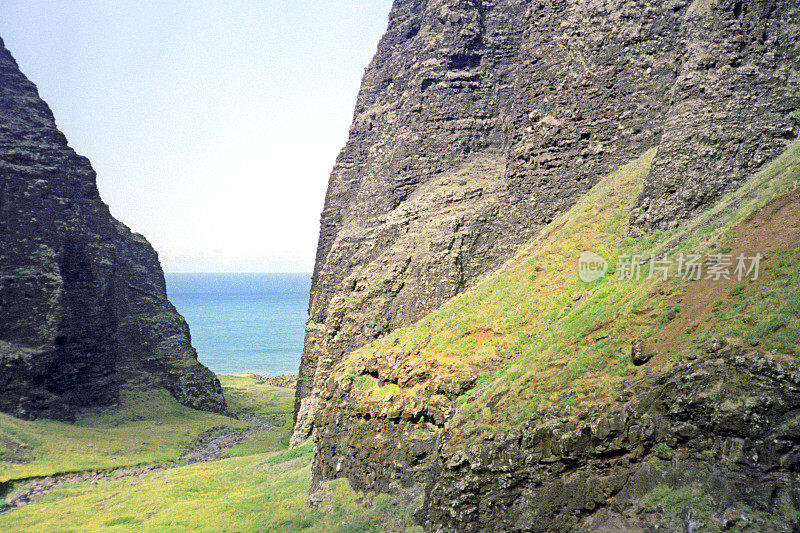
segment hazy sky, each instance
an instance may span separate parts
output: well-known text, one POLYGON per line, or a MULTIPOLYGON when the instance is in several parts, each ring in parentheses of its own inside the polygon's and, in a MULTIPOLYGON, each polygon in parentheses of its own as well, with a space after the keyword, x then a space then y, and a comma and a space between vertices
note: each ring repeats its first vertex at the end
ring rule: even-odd
POLYGON ((26 75, 36 84, 74 150, 90 159, 98 175, 99 189, 114 216, 145 236, 156 247, 166 271, 311 271, 321 210, 329 172, 346 139, 361 76, 386 26, 391 0, 130 1, 114 0, 1 0, 0 5, 0 35, 26 75))

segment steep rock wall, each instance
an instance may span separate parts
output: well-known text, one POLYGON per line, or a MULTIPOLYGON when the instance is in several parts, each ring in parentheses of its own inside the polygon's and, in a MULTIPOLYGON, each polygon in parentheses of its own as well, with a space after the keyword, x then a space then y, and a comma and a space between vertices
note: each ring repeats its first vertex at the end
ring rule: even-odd
POLYGON ((164 278, 156 253, 146 240, 114 219, 99 195, 90 162, 73 151, 56 125, 51 111, 39 97, 36 87, 20 72, 13 58, 0 42, 0 258, 0 410, 24 418, 45 417, 69 420, 82 410, 115 404, 122 387, 166 388, 184 405, 206 410, 225 411, 225 404, 218 379, 199 363, 191 344, 188 326, 167 299, 164 278))
POLYGON ((636 383, 611 404, 599 404, 586 412, 574 413, 567 406, 539 410, 517 431, 489 435, 468 447, 458 443, 456 427, 443 441, 438 461, 430 478, 433 482, 426 503, 428 526, 435 531, 645 531, 728 530, 736 527, 764 531, 795 530, 799 525, 796 509, 800 508, 800 486, 792 472, 797 469, 800 450, 797 441, 798 420, 795 413, 800 405, 800 370, 794 358, 777 357, 739 350, 724 350, 714 357, 683 364, 655 378, 636 383), (711 517, 673 516, 663 502, 651 500, 654 488, 663 491, 673 490, 710 507, 711 517), (759 512, 765 515, 761 524, 748 522, 759 512))
POLYGON ((659 147, 654 166, 631 218, 631 233, 674 227, 738 185, 761 164, 782 152, 798 132, 800 102, 798 6, 790 1, 677 0, 662 4, 642 0, 452 1, 397 0, 392 9, 388 29, 364 78, 349 139, 332 172, 323 215, 296 403, 294 444, 309 436, 332 368, 350 351, 418 318, 493 270, 614 168, 654 147, 659 147))
POLYGON ((295 443, 309 435, 320 388, 343 354, 417 318, 471 284, 480 275, 496 266, 516 248, 519 236, 506 234, 496 220, 507 218, 508 189, 503 176, 506 129, 522 27, 523 1, 504 2, 500 10, 492 2, 396 1, 390 15, 389 28, 365 74, 349 138, 332 173, 322 217, 320 237, 311 294, 310 312, 297 392, 295 443))

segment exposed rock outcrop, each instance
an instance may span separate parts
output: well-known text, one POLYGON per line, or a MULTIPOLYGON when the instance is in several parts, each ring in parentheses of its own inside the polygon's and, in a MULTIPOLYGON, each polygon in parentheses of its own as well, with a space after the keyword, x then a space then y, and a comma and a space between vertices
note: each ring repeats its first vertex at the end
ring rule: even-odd
POLYGON ((312 287, 309 319, 297 393, 295 443, 308 436, 317 400, 313 387, 320 386, 343 354, 417 318, 473 283, 478 276, 499 265, 516 247, 521 237, 508 233, 497 220, 507 218, 502 209, 511 204, 503 175, 505 139, 514 88, 514 75, 523 27, 524 2, 505 2, 502 10, 472 2, 416 1, 397 1, 391 10, 389 28, 364 76, 349 139, 332 172, 324 209, 312 287))
POLYGON ((82 411, 116 403, 121 387, 167 388, 179 402, 195 408, 222 412, 226 409, 220 385, 214 374, 197 362, 197 355, 191 344, 188 326, 167 299, 163 274, 156 253, 146 240, 111 217, 108 207, 101 201, 90 162, 73 151, 56 125, 51 111, 39 97, 36 88, 22 73, 0 40, 0 261, 0 410, 22 418, 46 417, 69 420, 82 411))
POLYGON ((800 467, 797 410, 800 406, 800 368, 795 360, 727 348, 711 358, 680 365, 653 379, 637 383, 612 405, 598 405, 586 412, 572 413, 568 407, 547 409, 533 414, 519 431, 484 435, 481 440, 466 447, 453 438, 443 444, 426 505, 429 524, 439 531, 673 531, 747 529, 755 531, 789 531, 799 526, 800 486, 792 473, 800 467), (704 516, 686 516, 684 506, 707 510, 704 516))
POLYGON ((297 375, 293 374, 285 374, 281 375, 261 376, 261 377, 265 383, 272 386, 291 389, 295 389, 297 384, 297 375))
POLYGON ((388 28, 364 77, 349 138, 333 169, 323 214, 295 412, 295 444, 309 435, 325 384, 335 364, 348 352, 417 319, 497 267, 613 169, 650 148, 659 147, 655 162, 631 219, 633 233, 674 227, 714 202, 795 139, 800 125, 800 44, 796 1, 679 0, 656 4, 641 0, 451 1, 396 0, 388 28))

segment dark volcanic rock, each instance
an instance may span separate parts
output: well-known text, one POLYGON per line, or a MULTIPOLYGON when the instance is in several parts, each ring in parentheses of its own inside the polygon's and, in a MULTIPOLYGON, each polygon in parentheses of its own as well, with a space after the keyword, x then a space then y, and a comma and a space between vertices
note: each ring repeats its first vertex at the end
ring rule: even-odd
POLYGON ((331 175, 322 221, 295 411, 294 444, 309 436, 327 377, 346 353, 424 315, 496 268, 589 190, 601 177, 652 148, 659 147, 653 167, 631 218, 631 232, 672 227, 702 210, 788 146, 800 128, 800 8, 795 1, 678 0, 660 3, 637 0, 452 1, 396 0, 387 31, 364 77, 348 141, 331 175))
POLYGON ((797 435, 800 427, 800 368, 795 360, 728 348, 714 358, 685 364, 634 386, 634 398, 626 403, 596 406, 588 412, 566 418, 535 413, 520 430, 486 437, 467 447, 458 443, 456 428, 442 439, 437 466, 433 470, 426 504, 429 527, 437 531, 687 531, 691 517, 671 503, 679 495, 682 505, 708 509, 704 531, 730 530, 740 520, 754 531, 796 531, 800 524, 800 486, 796 473, 800 459, 797 435))
POLYGON ((664 118, 659 153, 632 218, 633 222, 645 228, 671 229, 699 212, 725 193, 739 187, 747 176, 781 153, 798 135, 800 100, 800 4, 795 1, 696 0, 681 10, 681 30, 676 43, 679 52, 673 65, 676 75, 674 83, 665 92, 671 106, 664 118))
POLYGON ((184 405, 206 410, 225 411, 225 404, 217 377, 196 361, 196 353, 191 345, 188 326, 167 299, 164 278, 156 253, 144 238, 113 219, 99 196, 90 161, 76 154, 56 127, 51 110, 39 97, 35 86, 25 78, 0 40, 0 272, 0 410, 23 418, 42 417, 69 419, 82 410, 116 403, 121 387, 166 388, 184 405))
POLYGON ((642 340, 637 340, 632 343, 631 350, 631 360, 634 365, 641 365, 647 363, 655 354, 653 350, 642 340))
POLYGON ((497 10, 492 2, 397 1, 391 10, 389 27, 364 77, 349 138, 331 175, 324 209, 311 295, 310 312, 297 392, 295 443, 309 434, 318 397, 312 389, 322 386, 334 365, 350 350, 413 321, 473 283, 478 276, 499 265, 535 227, 513 236, 501 222, 509 218, 501 210, 510 203, 504 172, 504 150, 517 59, 523 28, 524 1, 507 1, 497 10))

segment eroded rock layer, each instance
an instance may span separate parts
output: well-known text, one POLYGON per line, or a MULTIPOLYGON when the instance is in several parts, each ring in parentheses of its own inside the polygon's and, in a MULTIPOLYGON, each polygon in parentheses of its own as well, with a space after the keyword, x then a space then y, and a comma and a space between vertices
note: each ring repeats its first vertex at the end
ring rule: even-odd
POLYGON ((631 217, 631 232, 672 228, 701 211, 786 147, 798 134, 800 99, 800 17, 797 3, 790 0, 760 1, 708 0, 660 2, 637 0, 456 1, 452 0, 396 0, 391 12, 388 29, 364 77, 349 138, 331 175, 321 226, 295 412, 294 444, 309 436, 331 368, 348 352, 416 319, 473 284, 480 276, 495 269, 614 168, 654 147, 659 147, 653 167, 631 217))
POLYGON ((468 447, 452 442, 444 445, 430 478, 433 482, 426 503, 428 523, 440 531, 675 531, 698 530, 716 531, 752 527, 764 531, 787 531, 797 527, 796 509, 800 506, 800 491, 793 474, 800 460, 797 410, 800 406, 800 370, 794 358, 776 357, 729 348, 708 359, 683 364, 657 377, 634 384, 610 405, 600 403, 587 412, 573 413, 568 406, 543 409, 533 414, 519 430, 491 435, 468 447), (656 490, 681 494, 685 505, 698 502, 722 516, 702 517, 676 513, 652 494, 656 490), (748 518, 760 511, 766 516, 758 527, 748 518))
POLYGON ((115 404, 123 387, 168 389, 184 405, 206 410, 225 411, 220 384, 212 372, 197 362, 197 355, 191 344, 188 326, 167 299, 164 278, 156 253, 146 240, 111 217, 97 190, 95 176, 88 160, 76 154, 56 127, 53 114, 0 41, 0 244, 0 410, 24 418, 43 417, 71 419, 80 411, 115 404))

